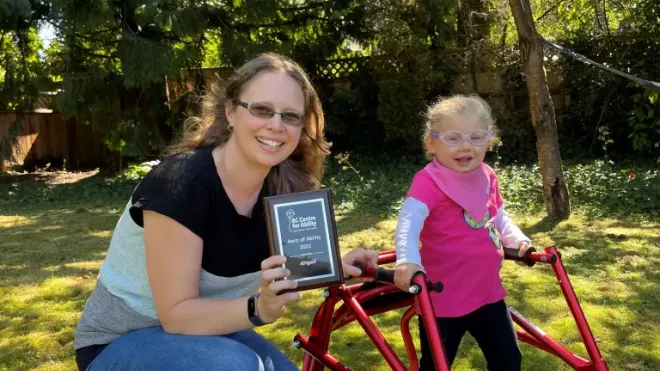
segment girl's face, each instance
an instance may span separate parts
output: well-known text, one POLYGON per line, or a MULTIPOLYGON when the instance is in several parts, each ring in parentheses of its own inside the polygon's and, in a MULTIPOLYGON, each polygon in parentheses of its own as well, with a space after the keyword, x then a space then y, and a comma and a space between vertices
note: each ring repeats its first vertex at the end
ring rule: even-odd
POLYGON ((234 140, 238 149, 250 163, 258 167, 270 168, 277 165, 287 159, 297 147, 305 121, 305 98, 300 84, 286 73, 282 72, 263 72, 258 74, 248 82, 238 101, 233 103, 233 107, 227 107, 226 112, 229 123, 234 128, 230 140, 234 140))
POLYGON ((426 138, 426 143, 428 151, 434 154, 437 159, 446 167, 457 172, 469 172, 480 166, 484 159, 491 136, 488 130, 488 126, 483 122, 474 117, 467 115, 456 115, 434 124, 431 130, 431 134, 426 138), (463 136, 470 137, 465 139, 463 136))

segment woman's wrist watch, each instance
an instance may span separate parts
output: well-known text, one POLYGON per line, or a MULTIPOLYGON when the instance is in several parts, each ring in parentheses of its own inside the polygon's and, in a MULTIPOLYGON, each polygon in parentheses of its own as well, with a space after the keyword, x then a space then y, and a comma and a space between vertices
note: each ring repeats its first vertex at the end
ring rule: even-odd
POLYGON ((251 323, 256 326, 263 326, 269 323, 263 321, 259 316, 257 305, 257 301, 260 293, 256 293, 248 298, 248 316, 251 323))

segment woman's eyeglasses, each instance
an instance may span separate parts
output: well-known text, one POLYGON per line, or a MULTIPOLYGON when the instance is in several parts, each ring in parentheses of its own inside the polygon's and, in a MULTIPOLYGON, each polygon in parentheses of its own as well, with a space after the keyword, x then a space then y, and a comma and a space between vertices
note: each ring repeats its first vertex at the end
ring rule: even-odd
POLYGON ((469 141, 472 145, 476 146, 480 146, 488 143, 493 136, 491 132, 486 130, 481 129, 468 134, 463 134, 457 131, 448 131, 440 134, 432 130, 430 131, 430 135, 443 141, 447 145, 451 147, 455 147, 461 145, 465 140, 469 141))
POLYGON ((271 107, 263 103, 255 102, 244 102, 234 98, 233 102, 247 109, 255 117, 266 119, 271 119, 276 114, 280 115, 283 123, 293 126, 302 126, 304 123, 303 115, 299 113, 287 111, 281 112, 277 112, 271 107))

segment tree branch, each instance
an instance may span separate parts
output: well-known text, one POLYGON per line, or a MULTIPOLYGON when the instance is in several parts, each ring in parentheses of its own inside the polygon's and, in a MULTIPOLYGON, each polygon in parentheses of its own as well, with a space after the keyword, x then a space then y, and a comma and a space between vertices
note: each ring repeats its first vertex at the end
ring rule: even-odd
POLYGON ((551 12, 556 9, 562 4, 564 0, 560 0, 556 3, 535 20, 535 22, 539 22, 541 20, 551 12))
POLYGON ((28 89, 30 86, 30 76, 27 59, 28 59, 27 50, 29 46, 28 36, 24 34, 19 30, 17 33, 19 44, 19 48, 22 60, 21 63, 23 77, 24 91, 23 101, 19 104, 18 108, 23 110, 27 109, 27 107, 31 102, 28 89))
POLYGON ((301 24, 311 20, 317 20, 327 22, 331 22, 331 19, 315 16, 311 16, 303 18, 296 18, 278 23, 264 24, 253 24, 241 23, 236 25, 235 28, 236 29, 244 30, 252 28, 277 28, 294 25, 295 24, 301 23, 301 24))
POLYGON ((150 39, 139 36, 128 24, 124 18, 124 25, 126 26, 125 29, 129 31, 130 34, 138 40, 141 41, 145 42, 152 45, 152 46, 163 49, 169 50, 169 47, 166 46, 161 43, 158 43, 150 39))
MULTIPOLYGON (((610 2, 618 7, 619 9, 626 10, 626 7, 619 3, 618 1, 614 0, 609 0, 609 2, 610 2)), ((604 0, 606 1, 608 0, 604 0)))
POLYGON ((73 42, 70 44, 76 49, 83 52, 88 55, 90 56, 107 59, 114 59, 117 58, 111 55, 100 54, 93 52, 86 48, 73 42))
POLYGON ((504 50, 504 49, 506 45, 506 38, 508 31, 509 22, 510 21, 506 20, 503 28, 501 42, 501 48, 503 52, 504 50))
POLYGON ((0 55, 4 54, 3 53, 4 40, 7 32, 3 31, 2 34, 2 36, 0 40, 0 55))
MULTIPOLYGON (((85 35, 89 37, 90 36, 99 35, 99 34, 115 32, 119 31, 122 29, 119 26, 106 29, 91 31, 84 32, 85 35)), ((62 32, 65 30, 65 26, 60 25, 56 23, 51 20, 46 20, 46 22, 47 22, 55 28, 62 32)), ((75 31, 73 31, 74 34, 79 35, 81 35, 75 31)))
POLYGON ((298 7, 287 7, 279 8, 279 10, 284 11, 295 11, 312 9, 320 7, 322 7, 328 4, 328 2, 327 1, 323 1, 321 2, 317 2, 309 5, 298 7))
POLYGON ((87 37, 89 36, 79 34, 77 33, 73 33, 69 36, 72 40, 76 41, 74 40, 80 39, 84 41, 87 41, 96 45, 100 45, 106 47, 116 47, 118 41, 116 40, 101 40, 97 38, 87 37))
POLYGON ((598 29, 602 30, 603 26, 601 23, 599 13, 598 0, 593 0, 593 5, 595 14, 596 24, 598 28, 598 29))
POLYGON ((303 24, 311 20, 316 20, 326 22, 331 22, 334 20, 310 14, 295 16, 288 20, 280 22, 274 23, 253 24, 247 23, 233 23, 226 13, 214 12, 210 14, 209 19, 213 21, 208 25, 212 28, 216 27, 225 28, 238 31, 244 31, 256 28, 279 28, 299 24, 303 24))
POLYGON ((606 29, 607 31, 608 37, 611 37, 611 34, 609 26, 609 21, 607 15, 607 7, 606 9, 607 1, 605 0, 603 0, 603 16, 605 24, 606 29))

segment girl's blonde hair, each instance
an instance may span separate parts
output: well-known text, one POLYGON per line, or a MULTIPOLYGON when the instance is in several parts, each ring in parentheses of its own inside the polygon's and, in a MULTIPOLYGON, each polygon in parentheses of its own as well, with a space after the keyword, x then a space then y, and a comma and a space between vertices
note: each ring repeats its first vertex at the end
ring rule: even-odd
POLYGON ((319 98, 307 75, 297 63, 283 56, 273 53, 265 53, 249 61, 239 68, 224 86, 214 81, 203 99, 201 118, 194 117, 187 119, 185 125, 186 129, 183 140, 170 148, 170 153, 179 153, 202 147, 214 147, 226 143, 230 137, 231 133, 225 111, 225 106, 232 107, 232 101, 239 97, 247 83, 259 73, 264 71, 275 72, 285 72, 301 85, 305 100, 304 125, 298 145, 290 157, 270 170, 266 180, 270 194, 281 194, 305 191, 317 188, 321 180, 325 158, 329 153, 330 144, 324 139, 324 116, 319 98))
POLYGON ((477 95, 455 95, 447 98, 439 98, 433 105, 429 107, 425 115, 426 120, 423 141, 425 141, 434 125, 441 123, 448 118, 458 115, 462 115, 475 117, 480 121, 487 125, 488 130, 492 132, 494 136, 497 136, 497 128, 489 104, 477 95))

